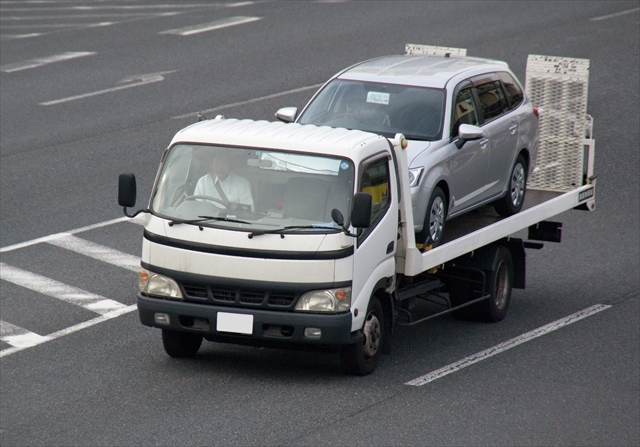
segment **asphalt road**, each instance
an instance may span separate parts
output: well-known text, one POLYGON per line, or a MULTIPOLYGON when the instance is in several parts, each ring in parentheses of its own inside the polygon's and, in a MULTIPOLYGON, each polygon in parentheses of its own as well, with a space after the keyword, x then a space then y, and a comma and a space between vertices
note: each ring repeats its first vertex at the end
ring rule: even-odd
POLYGON ((0 283, 0 445, 44 445, 640 445, 640 291, 639 2, 247 2, 239 3, 52 0, 47 2, 0 0, 0 242, 3 279, 0 283), (134 309, 137 277, 130 261, 140 255, 142 227, 124 220, 116 202, 118 173, 134 172, 138 178, 139 206, 146 204, 161 153, 176 131, 194 121, 198 110, 208 115, 271 120, 280 106, 303 106, 320 83, 347 65, 375 56, 401 53, 406 42, 465 47, 470 55, 506 60, 522 80, 528 53, 591 59, 588 112, 595 118, 597 211, 564 213, 563 243, 528 253, 527 290, 515 290, 508 318, 496 325, 465 322, 445 317, 423 325, 395 330, 392 355, 384 357, 375 374, 362 378, 342 375, 337 355, 206 344, 194 360, 176 362, 163 352, 159 331, 139 325, 134 309), (406 382, 595 305, 608 305, 602 311, 417 388, 406 382), (121 314, 97 314, 87 304, 101 300, 121 314), (190 34, 202 23, 218 29, 190 34), (46 238, 61 232, 74 232, 74 237, 46 238))

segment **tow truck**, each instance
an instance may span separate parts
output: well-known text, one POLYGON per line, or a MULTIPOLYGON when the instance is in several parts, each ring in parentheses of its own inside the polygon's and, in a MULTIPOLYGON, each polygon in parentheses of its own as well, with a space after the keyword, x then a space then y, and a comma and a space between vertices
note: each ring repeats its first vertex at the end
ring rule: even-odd
POLYGON ((523 211, 504 219, 488 208, 451 219, 444 243, 432 249, 415 244, 405 136, 398 134, 391 138, 355 130, 278 122, 226 119, 222 116, 196 123, 178 132, 162 155, 148 208, 129 213, 136 201, 136 182, 134 174, 120 174, 118 200, 128 218, 143 215, 144 231, 137 303, 141 324, 161 329, 164 349, 170 357, 195 357, 204 339, 209 341, 281 348, 325 349, 338 351, 345 373, 365 376, 376 369, 381 354, 390 354, 390 340, 395 326, 412 326, 452 312, 459 316, 497 322, 506 317, 513 288, 525 288, 526 249, 541 249, 544 242, 561 242, 562 223, 548 220, 568 210, 595 210, 595 193, 593 120, 586 112, 589 60, 530 55, 527 64, 526 91, 540 112, 538 165, 529 182, 523 211), (254 195, 243 203, 223 194, 205 193, 197 184, 207 176, 207 159, 225 153, 237 188, 249 182, 254 195), (513 236, 527 229, 527 238, 513 236))

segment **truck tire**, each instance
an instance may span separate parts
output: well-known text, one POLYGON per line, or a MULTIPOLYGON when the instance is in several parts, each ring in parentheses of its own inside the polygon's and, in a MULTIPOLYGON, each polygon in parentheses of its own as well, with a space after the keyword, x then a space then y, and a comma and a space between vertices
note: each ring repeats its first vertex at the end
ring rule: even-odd
POLYGON ((505 196, 494 202, 494 208, 499 215, 506 217, 516 214, 522 209, 526 190, 527 172, 527 164, 523 156, 519 155, 510 173, 508 181, 508 187, 505 196))
POLYGON ((483 321, 494 322, 498 322, 504 319, 507 313, 511 297, 513 281, 513 263, 510 251, 507 247, 500 246, 497 250, 494 267, 491 271, 486 272, 487 276, 487 291, 490 295, 489 299, 482 301, 476 305, 477 314, 479 319, 483 321))
POLYGON ((421 232, 416 234, 416 242, 421 243, 426 246, 430 245, 434 248, 440 244, 443 238, 447 213, 447 200, 443 190, 439 187, 435 187, 431 195, 426 212, 423 228, 421 232))
POLYGON ((384 316, 382 306, 378 298, 374 295, 370 300, 363 328, 363 337, 360 342, 353 344, 342 346, 340 350, 340 355, 342 367, 345 373, 353 375, 358 375, 362 376, 370 374, 376 369, 382 350, 384 330, 384 316))
MULTIPOLYGON (((453 312, 454 317, 463 320, 475 320, 491 322, 498 322, 504 319, 507 313, 510 302, 514 278, 513 262, 510 250, 503 246, 498 246, 496 249, 491 270, 482 269, 486 276, 486 289, 483 294, 488 294, 489 298, 472 305, 465 307, 453 312)), ((452 308, 479 297, 478 291, 473 292, 468 282, 460 281, 448 285, 449 295, 452 308)))
POLYGON ((170 356, 176 358, 187 358, 194 357, 197 353, 201 345, 203 338, 201 335, 185 332, 175 331, 164 329, 162 331, 162 339, 165 352, 170 356))

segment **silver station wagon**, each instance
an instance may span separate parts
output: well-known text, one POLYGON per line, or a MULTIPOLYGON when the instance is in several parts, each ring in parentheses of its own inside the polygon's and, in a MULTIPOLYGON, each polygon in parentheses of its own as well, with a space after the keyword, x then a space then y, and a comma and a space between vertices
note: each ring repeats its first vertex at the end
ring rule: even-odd
POLYGON ((404 55, 380 57, 354 65, 335 75, 319 90, 300 113, 293 106, 280 109, 275 116, 283 121, 362 130, 390 137, 400 132, 407 138, 413 214, 417 242, 434 247, 442 241, 446 220, 491 202, 501 216, 517 214, 523 206, 527 178, 534 168, 538 143, 538 111, 528 99, 522 86, 505 62, 469 57, 464 49, 408 45, 404 55))

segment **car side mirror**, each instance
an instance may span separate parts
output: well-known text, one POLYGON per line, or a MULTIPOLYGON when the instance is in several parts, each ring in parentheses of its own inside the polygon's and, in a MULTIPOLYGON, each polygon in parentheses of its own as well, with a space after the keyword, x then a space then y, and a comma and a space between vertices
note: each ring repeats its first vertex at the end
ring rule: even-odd
POLYGON ((471 141, 481 139, 484 135, 483 130, 479 127, 474 125, 466 124, 460 124, 458 132, 458 139, 455 144, 458 149, 461 149, 467 141, 471 141))
POLYGON ((136 202, 136 198, 137 192, 135 175, 131 173, 124 173, 119 175, 118 194, 118 205, 125 207, 134 207, 136 202))
POLYGON ((296 120, 297 112, 297 107, 285 107, 278 110, 275 114, 276 118, 286 123, 290 123, 296 120))
POLYGON ((372 197, 370 193, 358 192, 353 196, 353 205, 351 215, 351 224, 356 228, 367 228, 370 226, 372 211, 372 197))

